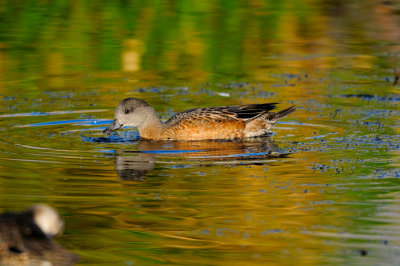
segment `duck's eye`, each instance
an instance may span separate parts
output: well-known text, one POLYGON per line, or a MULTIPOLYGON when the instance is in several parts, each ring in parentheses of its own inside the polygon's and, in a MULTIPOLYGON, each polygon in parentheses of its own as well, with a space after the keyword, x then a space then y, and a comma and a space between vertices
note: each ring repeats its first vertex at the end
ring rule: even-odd
POLYGON ((130 113, 130 109, 125 109, 125 114, 126 114, 130 113))
POLYGON ((16 246, 11 246, 10 248, 9 246, 9 250, 12 254, 13 253, 19 254, 25 252, 16 246))

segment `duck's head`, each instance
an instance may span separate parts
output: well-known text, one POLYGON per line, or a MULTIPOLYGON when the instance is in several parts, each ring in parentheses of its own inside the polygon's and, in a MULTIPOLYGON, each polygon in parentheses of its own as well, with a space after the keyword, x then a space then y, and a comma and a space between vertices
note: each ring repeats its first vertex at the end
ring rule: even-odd
POLYGON ((114 119, 110 126, 103 131, 103 133, 109 134, 114 131, 124 126, 138 127, 145 122, 149 118, 147 114, 153 110, 144 100, 139 99, 131 97, 132 98, 127 98, 121 101, 116 108, 114 119))

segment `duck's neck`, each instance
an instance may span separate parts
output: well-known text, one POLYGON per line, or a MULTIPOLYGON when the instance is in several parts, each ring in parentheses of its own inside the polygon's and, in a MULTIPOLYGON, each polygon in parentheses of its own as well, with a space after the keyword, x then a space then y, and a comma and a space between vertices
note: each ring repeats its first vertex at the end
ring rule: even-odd
POLYGON ((138 127, 139 133, 141 138, 153 140, 157 140, 161 138, 161 134, 163 126, 163 124, 153 108, 150 108, 153 110, 148 110, 148 112, 146 112, 146 117, 142 124, 138 127))

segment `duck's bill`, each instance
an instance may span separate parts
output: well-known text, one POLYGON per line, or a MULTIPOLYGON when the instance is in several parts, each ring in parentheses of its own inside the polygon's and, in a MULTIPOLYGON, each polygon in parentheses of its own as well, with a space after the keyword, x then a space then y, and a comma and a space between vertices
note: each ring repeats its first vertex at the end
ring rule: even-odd
POLYGON ((112 132, 122 127, 124 125, 119 124, 116 118, 103 132, 104 133, 108 135, 112 132))

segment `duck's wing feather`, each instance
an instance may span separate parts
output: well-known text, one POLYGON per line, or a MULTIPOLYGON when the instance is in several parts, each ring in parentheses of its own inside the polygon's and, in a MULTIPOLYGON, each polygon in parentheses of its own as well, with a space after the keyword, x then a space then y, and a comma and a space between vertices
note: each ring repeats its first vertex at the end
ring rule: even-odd
POLYGON ((235 106, 224 106, 220 107, 200 108, 192 109, 176 114, 164 123, 169 126, 176 126, 182 122, 195 124, 202 123, 206 121, 214 122, 237 121, 246 121, 251 120, 258 116, 267 112, 275 108, 277 103, 268 103, 264 104, 254 104, 235 106))

